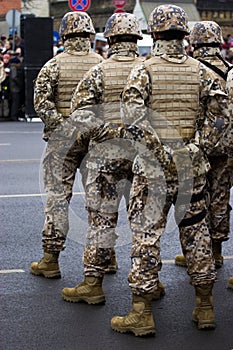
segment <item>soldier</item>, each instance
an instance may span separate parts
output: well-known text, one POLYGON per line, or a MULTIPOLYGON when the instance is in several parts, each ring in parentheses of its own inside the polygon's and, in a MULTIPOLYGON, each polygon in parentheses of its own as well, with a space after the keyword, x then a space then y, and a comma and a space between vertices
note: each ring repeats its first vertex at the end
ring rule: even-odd
POLYGON ((56 56, 47 62, 42 68, 36 80, 34 94, 34 103, 35 109, 39 116, 45 124, 44 133, 44 139, 47 143, 46 152, 43 162, 44 176, 44 184, 47 195, 47 199, 45 211, 45 221, 42 236, 42 245, 44 252, 43 258, 38 262, 32 262, 30 270, 33 275, 41 275, 48 278, 56 278, 60 277, 60 272, 58 260, 59 254, 65 247, 65 242, 69 227, 68 216, 68 209, 72 194, 72 190, 76 172, 85 153, 85 148, 80 148, 73 138, 74 130, 69 123, 70 102, 73 91, 82 77, 90 68, 103 60, 101 56, 91 51, 90 35, 95 33, 92 21, 86 12, 69 12, 65 14, 61 22, 60 29, 60 35, 64 44, 64 52, 56 56))
MULTIPOLYGON (((105 297, 102 286, 105 267, 109 262, 111 250, 115 243, 116 237, 115 230, 117 223, 119 203, 123 195, 127 196, 127 189, 132 179, 132 167, 133 151, 128 144, 120 142, 111 142, 113 137, 119 137, 121 128, 120 96, 131 68, 142 59, 139 55, 137 40, 142 38, 139 24, 135 16, 129 13, 118 13, 113 15, 107 20, 104 35, 108 40, 109 48, 109 58, 90 70, 79 84, 72 98, 71 116, 76 123, 79 130, 89 134, 89 150, 87 164, 88 172, 86 189, 86 205, 89 217, 89 228, 87 234, 87 242, 84 254, 84 269, 85 281, 73 288, 63 288, 62 293, 64 300, 75 302, 84 301, 91 304, 96 304, 105 301, 105 297), (98 131, 93 130, 96 125, 98 131), (99 112, 97 107, 99 104, 99 112)), ((163 285, 160 290, 157 297, 164 293, 163 285)))
MULTIPOLYGON (((230 222, 230 215, 231 207, 229 203, 230 199, 230 191, 232 184, 232 169, 229 164, 233 162, 232 145, 230 151, 229 147, 233 142, 232 136, 229 131, 208 156, 211 168, 208 174, 208 182, 209 204, 208 210, 209 226, 212 242, 212 246, 215 263, 216 268, 220 268, 223 263, 222 248, 222 242, 229 240, 230 222)), ((193 57, 199 60, 216 73, 223 86, 226 87, 227 72, 232 68, 229 63, 225 61, 221 55, 221 45, 223 41, 221 28, 218 24, 212 21, 202 21, 195 24, 190 36, 190 44, 194 47, 193 57)), ((176 265, 183 266, 187 266, 185 259, 183 255, 177 255, 175 258, 176 265)))
MULTIPOLYGON (((197 324, 198 329, 215 328, 213 305, 212 289, 216 278, 216 274, 211 247, 211 242, 206 219, 206 206, 204 192, 206 184, 206 171, 208 166, 203 155, 209 153, 218 141, 222 133, 228 125, 227 95, 221 88, 212 72, 198 61, 188 56, 183 45, 183 39, 189 32, 186 12, 181 8, 174 5, 161 5, 154 9, 149 17, 148 32, 152 34, 154 42, 152 57, 133 69, 129 76, 122 98, 124 105, 124 120, 128 123, 135 123, 140 129, 140 123, 149 116, 148 120, 162 142, 173 149, 172 155, 180 175, 184 175, 183 182, 179 183, 179 188, 185 185, 186 175, 178 166, 183 166, 183 159, 186 152, 189 154, 193 173, 193 184, 191 200, 185 211, 185 215, 182 219, 179 214, 182 202, 175 205, 176 219, 179 227, 182 249, 188 265, 187 270, 190 277, 190 283, 195 287, 196 295, 196 304, 192 317, 197 324), (145 106, 150 109, 145 115, 145 106), (181 139, 177 138, 177 131, 181 139), (169 129, 169 123, 173 125, 169 129)), ((133 236, 133 240, 131 252, 131 270, 128 277, 129 285, 132 291, 132 309, 126 317, 115 316, 111 321, 111 325, 114 330, 121 332, 133 332, 136 336, 156 333, 151 306, 152 296, 158 282, 158 273, 161 268, 160 249, 160 238, 166 223, 165 210, 161 206, 158 188, 160 183, 156 167, 154 171, 154 178, 146 171, 151 165, 151 159, 147 159, 138 155, 137 164, 134 168, 134 176, 131 191, 128 215, 133 236)), ((185 171, 190 170, 186 165, 185 171)))

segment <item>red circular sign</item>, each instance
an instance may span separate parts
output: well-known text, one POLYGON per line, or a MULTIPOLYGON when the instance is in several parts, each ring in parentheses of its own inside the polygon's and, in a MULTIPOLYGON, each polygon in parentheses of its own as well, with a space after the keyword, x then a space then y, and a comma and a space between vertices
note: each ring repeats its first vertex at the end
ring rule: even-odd
POLYGON ((113 0, 114 4, 115 7, 121 9, 119 8, 123 8, 126 4, 126 0, 113 0))
POLYGON ((92 0, 69 0, 69 6, 71 10, 76 11, 85 11, 90 7, 91 1, 92 0))
POLYGON ((126 12, 122 9, 117 9, 113 12, 116 13, 123 13, 126 12))

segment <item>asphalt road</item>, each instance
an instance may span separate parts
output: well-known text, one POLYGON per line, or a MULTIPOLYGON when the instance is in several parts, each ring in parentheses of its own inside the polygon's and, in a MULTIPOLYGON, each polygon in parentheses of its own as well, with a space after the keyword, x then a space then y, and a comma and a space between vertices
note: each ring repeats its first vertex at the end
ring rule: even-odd
POLYGON ((41 177, 41 162, 45 145, 41 138, 43 126, 38 122, 0 122, 0 176, 1 262, 0 269, 1 291, 1 350, 8 350, 116 350, 136 350, 141 349, 154 350, 233 350, 233 291, 227 288, 227 280, 233 273, 233 229, 231 228, 231 239, 223 244, 224 265, 218 272, 218 280, 214 288, 215 313, 217 326, 214 331, 198 331, 190 319, 194 303, 194 289, 188 283, 189 279, 185 269, 174 265, 174 256, 181 252, 178 233, 171 215, 168 226, 161 242, 163 265, 160 277, 166 287, 166 294, 162 300, 154 302, 153 309, 157 333, 155 338, 137 338, 130 334, 120 334, 111 330, 110 321, 113 316, 127 314, 131 304, 131 297, 127 282, 127 276, 129 268, 130 232, 127 224, 124 205, 122 205, 118 229, 119 237, 116 249, 119 269, 116 275, 107 275, 103 283, 107 301, 105 305, 97 306, 80 303, 74 304, 63 301, 61 291, 63 287, 72 287, 83 280, 82 256, 86 225, 86 215, 79 173, 77 175, 70 213, 70 231, 65 251, 61 254, 60 265, 63 278, 56 280, 51 280, 33 276, 29 272, 30 263, 41 258, 41 232, 44 218, 43 213, 45 199, 41 177))

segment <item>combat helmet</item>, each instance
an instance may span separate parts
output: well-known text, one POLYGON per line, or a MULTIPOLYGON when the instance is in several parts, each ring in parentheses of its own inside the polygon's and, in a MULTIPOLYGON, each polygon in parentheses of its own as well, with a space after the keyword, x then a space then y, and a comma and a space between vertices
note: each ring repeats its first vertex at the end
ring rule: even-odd
POLYGON ((147 32, 149 33, 158 32, 162 32, 170 30, 175 30, 183 32, 188 35, 190 31, 188 25, 188 18, 186 13, 181 7, 171 4, 167 4, 169 5, 161 5, 155 8, 151 13, 148 22, 147 32))
POLYGON ((133 14, 124 12, 126 13, 115 13, 108 19, 105 27, 104 36, 107 38, 118 35, 133 35, 137 37, 138 39, 142 39, 143 37, 141 32, 139 23, 137 19, 133 14))
POLYGON ((220 27, 216 22, 212 21, 203 21, 195 23, 195 24, 192 30, 189 38, 190 40, 190 44, 194 46, 205 44, 220 44, 223 42, 222 31, 220 27))
POLYGON ((61 37, 65 38, 66 36, 70 34, 83 33, 95 34, 95 30, 92 21, 90 17, 86 12, 76 11, 74 12, 69 12, 65 14, 61 22, 59 33, 61 37))

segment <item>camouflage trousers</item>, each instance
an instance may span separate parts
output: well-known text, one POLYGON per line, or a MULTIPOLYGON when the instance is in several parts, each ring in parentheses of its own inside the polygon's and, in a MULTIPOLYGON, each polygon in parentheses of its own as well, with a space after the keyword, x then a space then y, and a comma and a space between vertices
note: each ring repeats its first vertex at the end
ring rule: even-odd
POLYGON ((224 241, 229 240, 230 222, 230 212, 232 208, 229 203, 230 199, 230 191, 232 184, 232 170, 227 165, 227 156, 222 155, 224 156, 212 157, 210 159, 211 169, 208 174, 208 189, 210 202, 208 210, 209 225, 211 236, 213 240, 224 241))
MULTIPOLYGON (((177 195, 175 187, 167 187, 167 189, 154 179, 149 179, 135 174, 132 185, 128 215, 133 237, 131 252, 131 269, 128 278, 129 285, 134 294, 138 294, 153 293, 158 284, 158 273, 161 269, 162 265, 160 254, 160 238, 166 225, 168 211, 172 204, 171 197, 177 195)), ((214 264, 211 247, 211 241, 206 220, 205 211, 206 206, 205 199, 201 194, 206 184, 206 176, 200 176, 194 179, 192 202, 186 206, 186 210, 183 218, 179 224, 180 239, 183 252, 187 261, 188 267, 187 271, 190 276, 190 283, 194 285, 204 284, 215 281, 216 277, 214 264)), ((180 212, 180 204, 175 206, 175 211, 180 212)))
POLYGON ((69 205, 72 195, 72 191, 77 169, 79 167, 82 157, 77 143, 72 141, 68 139, 56 140, 49 140, 46 149, 45 156, 43 162, 43 169, 44 185, 47 196, 45 211, 45 220, 42 235, 42 246, 44 251, 49 252, 57 252, 63 250, 65 247, 65 242, 69 227, 68 213, 69 209, 69 205))
POLYGON ((103 275, 106 268, 109 264, 111 259, 111 252, 115 245, 117 237, 116 230, 118 219, 119 204, 124 195, 126 202, 128 197, 132 180, 132 163, 128 161, 127 162, 119 163, 117 169, 112 172, 108 171, 88 170, 85 192, 86 196, 86 208, 88 212, 88 222, 89 226, 87 232, 85 249, 83 258, 85 275, 89 275, 99 277, 103 275))

